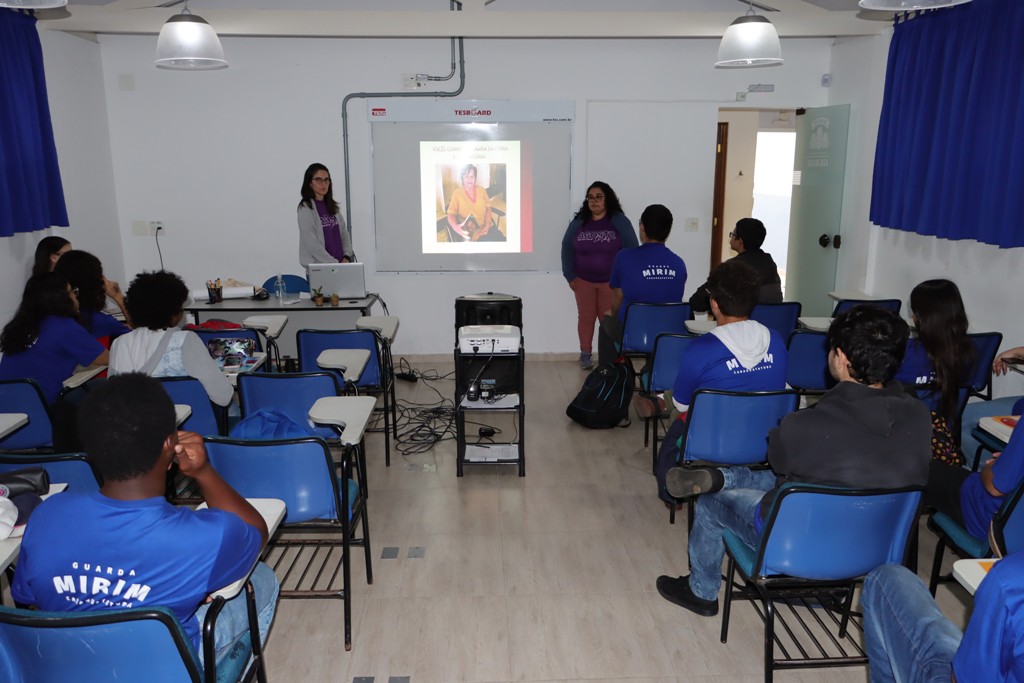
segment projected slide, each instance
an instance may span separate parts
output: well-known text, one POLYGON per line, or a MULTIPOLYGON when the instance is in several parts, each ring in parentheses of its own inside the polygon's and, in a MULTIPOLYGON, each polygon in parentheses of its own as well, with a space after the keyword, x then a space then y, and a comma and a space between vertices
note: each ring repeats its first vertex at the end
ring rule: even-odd
POLYGON ((574 104, 568 103, 517 103, 387 100, 385 107, 369 102, 373 144, 374 206, 378 271, 560 271, 560 241, 574 208, 569 188, 574 104))
POLYGON ((429 141, 420 143, 420 167, 423 253, 517 253, 531 250, 531 241, 522 239, 525 227, 528 238, 531 225, 528 220, 524 227, 520 203, 520 144, 518 140, 500 141, 429 141))

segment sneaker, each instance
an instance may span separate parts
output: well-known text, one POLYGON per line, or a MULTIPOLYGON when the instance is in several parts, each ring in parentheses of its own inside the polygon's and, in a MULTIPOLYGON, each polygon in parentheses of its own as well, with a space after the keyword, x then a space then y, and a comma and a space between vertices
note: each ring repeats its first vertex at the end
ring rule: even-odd
POLYGON ((666 491, 675 498, 685 498, 705 493, 711 493, 722 489, 722 474, 713 468, 673 467, 666 473, 666 491))
POLYGON ((579 358, 579 364, 582 370, 591 370, 593 367, 593 362, 592 353, 588 352, 581 352, 579 358))
POLYGON ((659 594, 667 600, 699 615, 709 617, 717 615, 719 609, 718 600, 705 600, 694 595, 689 585, 689 576, 682 576, 675 578, 663 575, 658 577, 656 585, 659 594))
POLYGON ((661 395, 638 392, 633 395, 632 401, 634 412, 639 419, 648 419, 658 416, 662 416, 666 415, 666 405, 664 397, 661 395))

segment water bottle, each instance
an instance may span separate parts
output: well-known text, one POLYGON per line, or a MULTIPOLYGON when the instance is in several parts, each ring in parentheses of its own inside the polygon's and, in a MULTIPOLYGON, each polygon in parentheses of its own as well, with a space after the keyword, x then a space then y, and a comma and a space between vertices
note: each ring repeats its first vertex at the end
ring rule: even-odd
POLYGON ((278 303, 281 304, 285 300, 286 294, 286 284, 281 274, 278 274, 275 284, 275 293, 278 303))

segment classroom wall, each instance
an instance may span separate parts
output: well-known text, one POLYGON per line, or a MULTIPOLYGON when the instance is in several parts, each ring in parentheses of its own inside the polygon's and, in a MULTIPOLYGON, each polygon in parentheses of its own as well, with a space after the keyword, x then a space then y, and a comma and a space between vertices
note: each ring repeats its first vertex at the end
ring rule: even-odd
MULTIPOLYGON (((399 90, 401 73, 446 74, 450 68, 448 40, 224 39, 231 69, 207 73, 176 73, 153 69, 153 37, 101 36, 100 42, 117 208, 117 229, 127 273, 160 266, 153 239, 131 235, 132 220, 164 220, 167 235, 161 240, 165 267, 178 272, 194 287, 208 277, 234 277, 256 283, 279 271, 298 272, 295 212, 302 172, 313 159, 327 163, 336 179, 343 178, 340 102, 347 92, 399 90)), ((537 223, 556 246, 590 179, 603 177, 617 188, 635 223, 647 202, 665 202, 678 216, 699 218, 698 232, 675 231, 670 242, 690 263, 691 288, 705 280, 709 258, 715 124, 718 110, 753 83, 774 83, 776 92, 749 95, 747 104, 763 108, 824 105, 828 92, 820 86, 821 71, 829 62, 831 39, 785 41, 787 64, 782 68, 725 71, 712 69, 717 40, 466 40, 467 84, 460 99, 568 100, 576 103, 577 120, 572 169, 574 196, 567 199, 564 215, 538 217, 537 223), (623 140, 631 145, 630 163, 604 151, 623 140), (664 116, 669 111, 688 111, 687 116, 664 116)), ((371 187, 371 144, 363 99, 350 108, 352 208, 355 249, 368 268, 369 289, 380 292, 403 322, 396 349, 399 353, 449 353, 455 296, 490 290, 515 294, 524 298, 525 331, 529 352, 571 353, 576 347, 573 298, 559 273, 376 273, 373 191, 388 199, 387 188, 371 187)))

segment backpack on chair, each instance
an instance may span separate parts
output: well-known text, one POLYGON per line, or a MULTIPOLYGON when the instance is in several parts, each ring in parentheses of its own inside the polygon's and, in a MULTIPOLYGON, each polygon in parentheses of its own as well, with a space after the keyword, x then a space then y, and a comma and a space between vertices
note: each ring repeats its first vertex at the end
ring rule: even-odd
POLYGON ((627 417, 635 382, 635 373, 631 364, 628 360, 621 358, 612 363, 600 366, 588 374, 580 391, 566 409, 567 416, 580 425, 593 429, 606 429, 616 427, 627 417))

